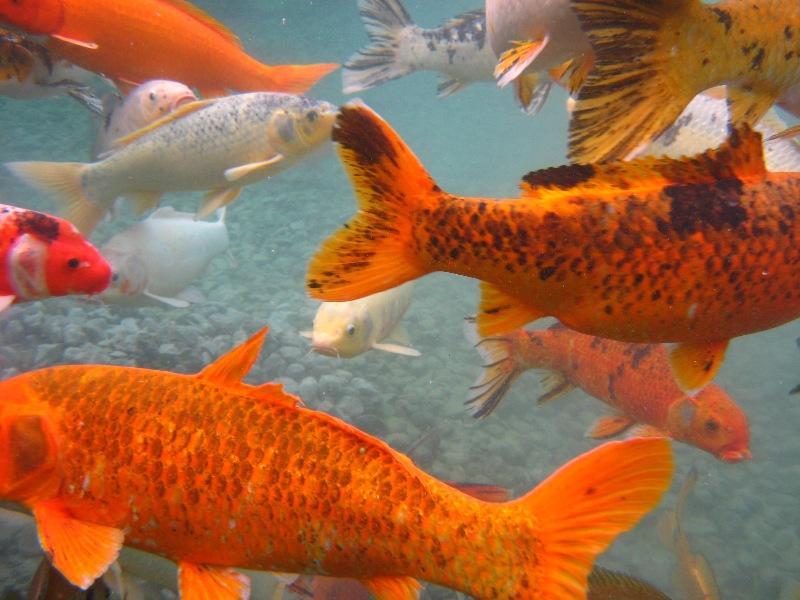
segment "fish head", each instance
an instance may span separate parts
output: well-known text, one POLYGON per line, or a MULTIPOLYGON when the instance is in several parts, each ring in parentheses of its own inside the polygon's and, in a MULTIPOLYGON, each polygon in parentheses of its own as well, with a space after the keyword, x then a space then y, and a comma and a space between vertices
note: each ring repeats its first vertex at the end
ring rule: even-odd
POLYGON ((128 298, 142 295, 146 288, 148 279, 146 266, 139 256, 115 252, 111 250, 104 250, 105 256, 111 266, 112 272, 109 286, 98 296, 104 301, 113 302, 128 298))
POLYGON ((312 335, 312 348, 316 353, 343 358, 350 358, 358 355, 369 349, 369 342, 372 329, 372 321, 368 314, 363 313, 355 302, 327 302, 320 305, 314 320, 312 335))
POLYGON ((152 80, 140 85, 130 92, 125 102, 130 112, 126 115, 131 121, 132 126, 138 129, 172 112, 184 104, 197 100, 196 95, 189 87, 181 83, 169 80, 152 80))
POLYGON ((676 438, 687 442, 712 454, 724 462, 740 462, 752 458, 749 448, 750 436, 748 419, 744 412, 723 389, 713 383, 705 387, 693 397, 685 397, 672 405, 670 412, 671 431, 675 427, 678 434, 676 438))
POLYGON ((64 8, 62 0, 0 0, 0 21, 10 24, 32 34, 52 34, 61 29, 64 23, 64 8))
POLYGON ((0 498, 31 505, 34 499, 55 491, 57 487, 57 446, 54 424, 48 415, 47 406, 37 396, 31 383, 32 373, 26 373, 0 382, 0 498))
POLYGON ((75 227, 63 220, 60 234, 48 244, 45 266, 45 277, 50 295, 83 294, 97 294, 107 288, 111 279, 111 266, 95 247, 82 236, 75 227))
POLYGON ((274 111, 268 125, 268 136, 270 144, 279 152, 285 156, 302 154, 330 140, 338 109, 335 105, 327 102, 303 97, 296 97, 290 96, 288 101, 274 111))

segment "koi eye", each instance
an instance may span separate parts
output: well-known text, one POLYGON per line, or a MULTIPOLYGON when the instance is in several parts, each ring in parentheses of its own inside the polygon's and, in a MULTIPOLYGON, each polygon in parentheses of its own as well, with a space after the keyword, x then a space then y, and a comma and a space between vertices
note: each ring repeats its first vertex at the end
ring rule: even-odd
POLYGON ((714 433, 718 431, 719 427, 719 425, 716 421, 712 420, 709 420, 705 422, 704 427, 706 431, 710 433, 714 433))
POLYGON ((346 329, 346 333, 350 336, 354 335, 355 331, 355 327, 353 324, 349 324, 346 329))
POLYGON ((318 117, 318 116, 317 112, 312 110, 307 115, 307 119, 312 123, 316 121, 318 117))
POLYGON ((111 279, 112 283, 117 283, 119 280, 119 273, 115 273, 117 272, 113 273, 111 279))
POLYGON ((157 98, 157 97, 154 91, 149 93, 149 98, 151 101, 155 101, 157 98))
POLYGON ((67 264, 68 268, 73 269, 77 269, 80 265, 80 260, 76 258, 72 258, 67 261, 67 264))

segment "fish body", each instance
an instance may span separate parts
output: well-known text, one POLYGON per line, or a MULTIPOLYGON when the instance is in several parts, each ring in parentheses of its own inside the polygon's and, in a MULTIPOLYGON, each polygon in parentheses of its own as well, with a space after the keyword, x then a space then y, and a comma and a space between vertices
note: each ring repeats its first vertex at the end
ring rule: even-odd
POLYGON ((0 382, 0 497, 29 507, 36 518, 40 541, 56 567, 72 583, 86 589, 115 559, 123 543, 162 555, 179 563, 180 598, 248 598, 248 581, 231 567, 358 578, 379 598, 416 598, 418 576, 481 598, 583 597, 594 556, 656 504, 669 483, 673 466, 667 439, 639 439, 609 443, 572 461, 525 497, 502 504, 484 503, 426 474, 386 444, 329 415, 303 408, 277 384, 249 386, 240 381, 255 361, 264 337, 265 329, 196 375, 102 365, 59 366, 27 373, 0 382))
POLYGON ((111 268, 95 247, 82 236, 71 223, 44 213, 7 205, 0 205, 0 311, 13 303, 71 294, 97 294, 108 286, 111 275, 111 268))
POLYGON ((16 99, 29 99, 53 97, 69 95, 93 112, 99 112, 101 104, 88 85, 95 75, 70 63, 54 54, 45 46, 11 31, 0 28, 0 95, 16 99))
POLYGON ((318 353, 345 358, 351 358, 371 349, 375 349, 415 356, 419 356, 419 352, 405 345, 386 342, 390 339, 408 344, 407 337, 400 325, 400 321, 410 305, 412 297, 413 283, 409 283, 360 299, 347 302, 327 302, 320 305, 315 316, 311 338, 313 349, 318 353))
POLYGON ((331 64, 270 66, 262 63, 246 53, 235 35, 198 8, 183 0, 35 0, 21 4, 13 0, 1 0, 0 5, 0 20, 30 32, 50 35, 50 47, 67 60, 85 69, 103 74, 127 89, 153 79, 171 79, 199 89, 204 97, 223 95, 226 90, 241 92, 273 91, 299 94, 305 92, 321 78, 339 65, 331 64))
POLYGON ((637 424, 646 425, 648 429, 702 449, 725 461, 736 462, 751 458, 749 447, 750 434, 747 416, 728 394, 716 384, 709 384, 693 396, 685 394, 676 383, 670 367, 666 348, 660 345, 631 344, 585 335, 560 326, 532 331, 521 329, 506 335, 477 340, 476 347, 485 361, 485 366, 476 384, 472 386, 468 403, 476 417, 486 417, 499 403, 517 378, 528 369, 542 369, 548 373, 545 383, 546 393, 539 399, 540 403, 549 401, 577 387, 618 411, 615 416, 601 418, 588 432, 591 437, 600 438, 615 435, 637 424))
POLYGON ((178 82, 166 80, 152 80, 138 86, 129 92, 123 100, 110 100, 104 112, 102 123, 93 150, 94 159, 112 149, 114 141, 138 130, 169 114, 184 104, 197 100, 196 94, 187 86, 178 82))
POLYGON ((669 127, 698 93, 715 86, 726 85, 733 123, 754 125, 779 98, 800 82, 800 4, 778 0, 702 2, 698 0, 635 0, 622 6, 615 0, 571 0, 571 5, 596 54, 596 62, 579 91, 570 124, 569 155, 571 161, 583 163, 618 160, 635 154, 669 127))
POLYGON ((665 594, 647 582, 624 573, 609 570, 596 565, 589 577, 589 584, 587 600, 671 600, 665 594))
MULTIPOLYGON (((722 95, 702 93, 697 95, 673 124, 647 147, 643 155, 652 156, 665 156, 676 158, 697 154, 724 143, 728 133, 729 111, 723 90, 722 95)), ((764 158, 767 170, 774 172, 800 172, 800 146, 795 140, 787 139, 768 140, 768 138, 785 130, 787 126, 774 109, 770 109, 754 128, 765 137, 764 146, 764 158)))
POLYGON ((719 149, 690 159, 648 159, 604 165, 570 165, 530 173, 523 178, 521 198, 504 200, 456 197, 441 190, 399 136, 368 107, 356 104, 342 108, 333 136, 362 208, 346 226, 325 242, 310 264, 306 286, 311 296, 326 301, 344 301, 368 295, 435 271, 456 273, 484 281, 477 325, 481 336, 504 333, 545 316, 554 316, 567 326, 585 334, 638 343, 677 342, 669 358, 682 388, 697 389, 711 380, 723 358, 728 339, 780 325, 800 316, 800 250, 794 241, 800 233, 800 175, 764 171, 761 136, 745 127, 719 149))
POLYGON ((50 194, 66 207, 65 214, 81 231, 90 232, 107 211, 116 197, 126 195, 135 199, 138 209, 155 207, 163 193, 171 191, 210 190, 197 216, 203 217, 234 200, 241 191, 242 186, 262 180, 286 169, 323 144, 329 137, 337 107, 325 102, 287 94, 267 93, 251 93, 187 104, 144 130, 134 133, 134 139, 103 159, 93 163, 6 163, 8 168, 27 182, 50 194))
POLYGON ((486 17, 489 44, 499 59, 494 72, 500 85, 504 86, 520 77, 524 73, 532 73, 544 78, 543 86, 550 86, 548 73, 569 64, 569 70, 579 74, 571 87, 578 85, 579 78, 589 69, 593 61, 593 53, 588 40, 571 9, 569 0, 486 0, 486 17))
POLYGON ((213 259, 227 251, 229 244, 228 232, 224 220, 224 208, 217 221, 211 222, 196 220, 193 214, 175 211, 172 207, 162 207, 142 221, 115 235, 100 250, 112 265, 113 271, 112 282, 108 289, 100 295, 101 299, 112 302, 117 301, 140 302, 147 297, 182 306, 189 305, 179 297, 189 285, 203 274, 213 259))

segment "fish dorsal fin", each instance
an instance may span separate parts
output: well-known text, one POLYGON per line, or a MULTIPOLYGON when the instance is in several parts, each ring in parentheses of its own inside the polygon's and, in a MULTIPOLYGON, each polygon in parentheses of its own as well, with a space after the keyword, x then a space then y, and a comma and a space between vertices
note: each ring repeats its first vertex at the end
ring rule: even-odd
POLYGON ((629 193, 637 189, 680 184, 709 184, 722 180, 755 177, 766 174, 761 134, 752 130, 749 126, 744 125, 731 131, 727 140, 717 148, 694 156, 675 159, 663 157, 645 157, 626 162, 617 162, 602 164, 576 164, 554 167, 531 172, 524 176, 520 185, 523 198, 544 199, 607 192, 611 189, 621 189, 629 193))
POLYGON ((241 384, 243 389, 249 397, 268 402, 280 404, 292 408, 305 405, 303 401, 299 396, 286 392, 282 384, 272 382, 268 382, 257 386, 252 386, 245 384, 241 384))
POLYGON ((461 27, 465 24, 476 20, 485 19, 485 9, 476 9, 458 15, 449 19, 442 23, 441 29, 457 29, 461 27))
POLYGON ((189 15, 221 36, 238 47, 241 47, 241 42, 237 35, 223 24, 201 9, 186 0, 163 0, 164 2, 189 15))
POLYGON ((116 150, 127 145, 154 130, 162 126, 208 106, 216 101, 216 99, 204 99, 195 101, 182 105, 167 115, 135 131, 116 139, 112 143, 112 149, 116 150))
POLYGON ((246 341, 222 356, 199 372, 196 377, 226 386, 240 387, 241 381, 250 370, 255 362, 263 345, 268 328, 264 327, 246 341))

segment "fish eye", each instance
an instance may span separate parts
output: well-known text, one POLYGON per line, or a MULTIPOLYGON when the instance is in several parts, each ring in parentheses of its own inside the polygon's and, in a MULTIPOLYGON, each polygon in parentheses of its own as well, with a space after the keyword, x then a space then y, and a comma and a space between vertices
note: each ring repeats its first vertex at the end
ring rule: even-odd
POLYGON ((346 333, 350 336, 354 335, 355 331, 355 325, 351 324, 349 325, 348 325, 346 329, 346 333))
POLYGON ((312 123, 316 121, 318 117, 318 113, 314 110, 307 112, 307 119, 312 123))
POLYGON ((719 427, 719 425, 716 421, 712 420, 707 420, 704 425, 705 430, 710 433, 714 433, 718 431, 719 427))
POLYGON ((115 272, 112 275, 111 279, 112 283, 115 283, 119 281, 119 273, 115 272))
POLYGON ((80 262, 78 258, 72 258, 67 261, 67 264, 68 268, 72 269, 76 269, 80 266, 80 262))
POLYGON ((155 101, 157 98, 157 97, 154 91, 149 93, 149 98, 151 101, 155 101))

